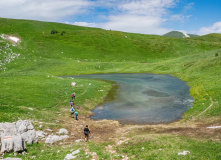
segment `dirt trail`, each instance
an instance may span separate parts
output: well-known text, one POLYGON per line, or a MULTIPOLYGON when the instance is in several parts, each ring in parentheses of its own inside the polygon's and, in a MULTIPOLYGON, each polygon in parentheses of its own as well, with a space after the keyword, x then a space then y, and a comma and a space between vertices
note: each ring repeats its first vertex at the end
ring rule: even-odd
POLYGON ((200 116, 206 112, 206 111, 212 107, 214 103, 212 99, 212 97, 210 97, 211 104, 208 106, 210 107, 208 107, 202 112, 197 116, 196 117, 196 118, 200 116))
POLYGON ((109 142, 113 142, 117 145, 120 145, 125 142, 129 140, 128 137, 129 133, 136 133, 165 134, 170 134, 179 135, 197 138, 208 138, 221 141, 221 128, 215 129, 209 129, 204 125, 199 123, 193 122, 184 123, 176 122, 170 124, 150 125, 121 125, 118 121, 108 120, 93 120, 87 117, 83 117, 79 116, 79 120, 78 121, 73 118, 70 118, 70 116, 66 116, 63 120, 63 124, 64 124, 66 129, 70 132, 70 139, 68 143, 73 142, 80 139, 84 140, 83 128, 88 125, 91 132, 89 140, 96 143, 109 142))
MULTIPOLYGON (((129 134, 133 133, 138 134, 148 133, 149 134, 167 134, 180 135, 199 139, 200 138, 208 138, 214 140, 221 141, 221 128, 215 129, 207 129, 208 125, 202 124, 202 122, 197 122, 197 117, 203 114, 209 109, 213 106, 214 102, 213 103, 211 96, 210 98, 211 104, 202 112, 197 116, 188 121, 181 120, 170 124, 148 125, 121 125, 118 121, 110 120, 93 120, 88 117, 80 115, 81 109, 82 108, 78 108, 79 114, 78 121, 70 117, 69 111, 70 107, 65 107, 64 111, 65 115, 59 120, 65 128, 69 131, 70 135, 70 139, 63 144, 70 144, 77 143, 74 141, 79 140, 84 141, 84 137, 83 130, 87 124, 91 132, 88 140, 97 143, 110 142, 114 143, 105 147, 106 151, 110 153, 114 156, 119 156, 117 152, 113 147, 121 145, 128 142, 130 138, 129 134)), ((86 143, 82 149, 95 160, 100 159, 98 154, 90 151, 87 142, 83 142, 86 143)), ((127 160, 128 159, 127 155, 119 155, 123 157, 123 160, 127 160)))

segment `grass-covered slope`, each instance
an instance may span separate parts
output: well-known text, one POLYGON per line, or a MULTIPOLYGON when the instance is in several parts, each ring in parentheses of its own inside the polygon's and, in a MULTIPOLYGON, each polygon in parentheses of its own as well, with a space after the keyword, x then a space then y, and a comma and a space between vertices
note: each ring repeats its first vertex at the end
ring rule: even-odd
MULTIPOLYGON (((0 19, 0 34, 15 36, 20 38, 21 42, 15 46, 10 42, 5 39, 0 40, 1 51, 1 71, 1 90, 0 94, 2 113, 9 111, 18 106, 35 107, 39 109, 52 107, 57 105, 61 101, 65 100, 70 93, 64 94, 70 86, 64 86, 72 81, 68 79, 61 79, 54 76, 95 73, 128 72, 143 72, 166 73, 173 74, 187 81, 192 88, 191 92, 196 100, 201 96, 206 97, 204 100, 210 103, 207 93, 216 97, 212 98, 217 100, 216 106, 219 104, 218 96, 220 92, 219 84, 220 80, 220 50, 221 46, 219 34, 213 34, 195 38, 187 39, 172 38, 150 35, 135 34, 103 30, 56 23, 21 20, 0 19), (55 34, 51 34, 52 29, 59 32, 55 34), (198 96, 194 94, 200 93, 198 96)), ((1 116, 1 120, 8 119, 8 116, 1 116)), ((17 114, 16 110, 13 114, 17 114)))
MULTIPOLYGON (((96 28, 91 28, 55 23, 21 20, 4 19, 0 18, 0 110, 0 122, 11 121, 15 121, 20 118, 46 122, 50 125, 59 119, 66 119, 69 115, 69 105, 70 95, 74 90, 77 94, 77 99, 75 102, 78 107, 81 116, 87 117, 96 104, 101 103, 113 84, 102 81, 72 79, 62 78, 58 76, 81 74, 100 73, 147 72, 165 74, 171 74, 185 80, 191 88, 191 93, 195 100, 194 106, 185 113, 181 122, 192 122, 196 121, 202 124, 209 125, 219 125, 221 121, 221 110, 220 106, 221 102, 221 47, 220 34, 213 34, 192 38, 177 38, 165 37, 154 35, 145 35, 103 30, 96 28), (20 42, 16 44, 5 37, 12 36, 20 38, 20 42), (77 82, 76 87, 71 87, 71 82, 77 82), (51 31, 57 31, 57 34, 51 34, 51 31), (61 112, 61 116, 57 115, 61 112)), ((191 155, 187 158, 192 159, 196 156, 216 159, 219 155, 214 154, 214 147, 219 149, 217 143, 205 140, 195 140, 191 138, 162 135, 153 135, 153 139, 145 132, 138 131, 133 134, 129 134, 130 140, 129 142, 130 146, 124 145, 115 148, 119 153, 126 154, 133 159, 143 159, 148 156, 153 159, 161 159, 159 155, 166 159, 180 159, 175 152, 164 152, 172 149, 173 151, 178 142, 170 141, 174 138, 179 141, 180 148, 176 148, 176 152, 181 151, 182 147, 187 145, 187 149, 193 149, 197 155, 191 155), (192 148, 194 146, 199 148, 203 146, 203 151, 211 151, 210 155, 204 154, 201 156, 202 151, 192 148), (143 153, 142 147, 150 152, 143 153), (160 148, 165 151, 158 154, 160 148), (144 139, 146 143, 141 143, 144 139)), ((99 145, 92 143, 89 146, 91 151, 99 152, 101 157, 105 159, 111 159, 111 155, 104 153, 104 146, 108 145, 105 142, 99 145)), ((49 157, 55 158, 60 155, 53 156, 54 152, 48 149, 45 155, 45 160, 49 157)), ((31 146, 29 152, 36 154, 34 148, 31 146)), ((64 123, 53 124, 55 128, 64 123)))

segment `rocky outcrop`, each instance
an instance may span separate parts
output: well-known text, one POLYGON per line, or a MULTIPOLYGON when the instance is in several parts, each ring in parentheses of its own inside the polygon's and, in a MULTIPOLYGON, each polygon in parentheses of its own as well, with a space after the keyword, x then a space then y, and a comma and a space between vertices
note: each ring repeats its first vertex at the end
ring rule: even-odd
POLYGON ((47 143, 52 144, 58 141, 62 141, 64 139, 69 139, 69 136, 67 135, 58 136, 56 135, 50 135, 46 138, 45 143, 47 143))
POLYGON ((7 152, 20 152, 24 151, 25 148, 26 150, 26 143, 30 144, 39 142, 38 141, 38 138, 36 137, 36 133, 34 128, 30 121, 26 120, 19 120, 19 121, 11 123, 0 123, 0 128, 1 146, 1 151, 2 153, 7 152))

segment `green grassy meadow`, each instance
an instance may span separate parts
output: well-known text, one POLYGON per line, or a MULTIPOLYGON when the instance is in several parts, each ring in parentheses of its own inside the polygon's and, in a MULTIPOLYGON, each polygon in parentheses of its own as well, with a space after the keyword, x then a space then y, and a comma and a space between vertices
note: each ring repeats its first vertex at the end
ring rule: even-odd
MULTIPOLYGON (((145 73, 170 74, 188 82, 188 84, 191 88, 191 95, 195 98, 194 106, 185 113, 181 121, 185 122, 193 120, 206 125, 220 125, 221 121, 221 56, 221 34, 212 34, 191 38, 176 38, 164 37, 156 35, 147 35, 104 30, 96 28, 90 28, 57 23, 24 20, 6 19, 0 18, 0 35, 6 35, 18 37, 22 40, 16 45, 0 36, 0 122, 13 122, 19 119, 29 119, 37 121, 49 122, 57 120, 57 116, 56 112, 63 112, 63 108, 69 106, 70 95, 74 90, 77 94, 77 100, 76 105, 82 107, 81 115, 89 116, 96 104, 101 103, 112 87, 112 84, 104 81, 72 79, 60 77, 69 75, 103 73, 145 73), (71 82, 76 82, 76 87, 71 87, 71 82), (59 33, 51 34, 51 30, 55 30, 59 33), (214 104, 206 111, 212 102, 214 104), (98 90, 104 90, 104 92, 98 92, 98 90)), ((115 148, 119 153, 126 154, 133 159, 145 159, 146 156, 150 159, 219 159, 221 158, 217 151, 221 150, 220 143, 220 139, 214 142, 211 138, 205 139, 196 139, 189 137, 183 137, 171 135, 150 135, 146 133, 139 136, 131 136, 130 145, 125 144, 115 148), (177 156, 177 152, 183 151, 182 149, 190 150, 193 154, 183 157, 177 156), (146 139, 145 143, 141 140, 146 139)), ((110 159, 113 157, 104 151, 105 143, 100 144, 98 148, 95 142, 89 142, 90 149, 100 153, 100 159, 110 159)), ((29 146, 30 155, 41 155, 41 153, 35 153, 34 147, 41 149, 45 146, 41 144, 33 146, 29 146)), ((46 159, 54 154, 51 150, 40 159, 46 159)), ((62 159, 56 153, 54 158, 62 159)), ((87 159, 84 155, 81 159, 87 159)), ((120 159, 120 157, 115 157, 115 159, 120 159)))

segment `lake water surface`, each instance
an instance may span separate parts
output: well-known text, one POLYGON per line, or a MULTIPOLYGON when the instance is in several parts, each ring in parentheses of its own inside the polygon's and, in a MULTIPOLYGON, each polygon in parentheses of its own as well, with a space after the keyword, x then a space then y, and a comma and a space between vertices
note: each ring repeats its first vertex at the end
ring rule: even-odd
POLYGON ((190 87, 186 83, 177 78, 169 75, 142 73, 136 74, 101 74, 87 75, 71 76, 77 78, 100 79, 106 80, 113 81, 119 86, 116 93, 111 101, 104 102, 104 104, 97 106, 92 112, 95 114, 90 118, 95 119, 104 119, 117 120, 124 124, 145 124, 166 123, 175 121, 181 119, 183 113, 192 107, 194 99, 190 96, 190 87))

